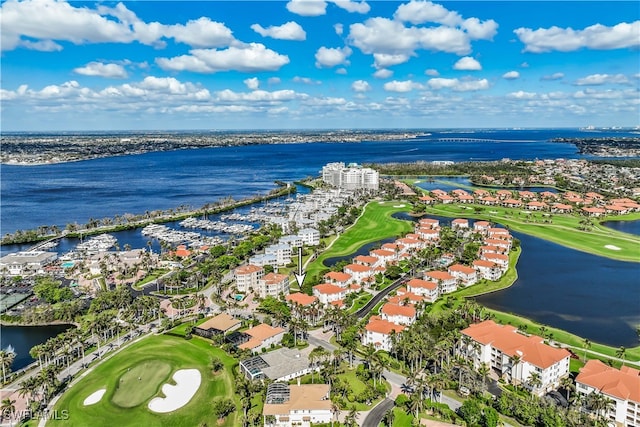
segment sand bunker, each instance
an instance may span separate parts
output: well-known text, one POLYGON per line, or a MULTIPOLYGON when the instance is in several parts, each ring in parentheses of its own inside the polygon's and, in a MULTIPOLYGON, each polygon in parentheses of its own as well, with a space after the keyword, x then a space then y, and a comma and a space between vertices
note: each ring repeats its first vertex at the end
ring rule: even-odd
POLYGON ((162 392, 165 396, 164 398, 156 397, 149 402, 148 406, 151 411, 158 413, 166 413, 174 411, 187 404, 196 393, 201 383, 201 375, 199 370, 195 369, 185 369, 176 371, 172 377, 176 384, 175 385, 165 384, 162 387, 162 392))
POLYGON ((622 249, 614 245, 605 245, 604 247, 607 249, 618 251, 622 249))
POLYGON ((392 207, 397 208, 402 208, 406 206, 403 204, 399 204, 401 205, 395 205, 392 207))
POLYGON ((104 389, 100 389, 93 393, 89 396, 83 401, 83 405, 86 406, 92 405, 99 402, 103 396, 106 392, 106 389, 102 388, 104 389))

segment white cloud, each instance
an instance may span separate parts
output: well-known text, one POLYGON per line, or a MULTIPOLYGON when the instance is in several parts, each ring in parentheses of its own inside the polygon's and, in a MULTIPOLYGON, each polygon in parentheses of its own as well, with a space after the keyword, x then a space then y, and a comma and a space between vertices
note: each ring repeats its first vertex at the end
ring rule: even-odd
POLYGON ((251 90, 255 90, 259 88, 259 82, 258 78, 254 77, 252 78, 250 78, 243 80, 243 82, 247 87, 247 88, 251 90))
POLYGON ((577 79, 573 84, 580 86, 600 85, 609 84, 628 84, 629 82, 628 78, 625 75, 621 74, 612 75, 608 74, 594 74, 585 77, 577 79))
POLYGON ((350 26, 349 42, 366 54, 385 54, 414 56, 416 50, 421 49, 459 54, 466 54, 471 51, 470 40, 467 34, 461 29, 443 26, 435 27, 405 27, 401 22, 379 17, 367 19, 364 23, 355 23, 350 26))
POLYGON ((510 93, 506 96, 509 98, 518 99, 533 99, 537 97, 537 93, 527 92, 520 90, 520 91, 510 93))
POLYGON ((492 20, 482 21, 474 17, 465 19, 457 12, 448 10, 444 6, 427 1, 419 0, 411 0, 410 2, 399 6, 394 14, 394 18, 398 20, 411 23, 415 25, 430 22, 438 23, 450 27, 459 27, 464 30, 471 39, 492 39, 497 32, 498 24, 492 20))
POLYGON ((338 23, 334 25, 334 29, 337 35, 341 36, 342 35, 344 31, 344 27, 343 24, 339 23, 338 23))
POLYGON ((437 90, 446 88, 460 92, 484 90, 489 89, 489 83, 487 79, 473 80, 466 80, 468 79, 461 80, 456 78, 452 79, 442 78, 433 78, 428 81, 428 87, 437 90))
POLYGON ((392 70, 384 69, 378 69, 377 71, 373 73, 373 75, 375 78, 384 79, 389 78, 393 75, 393 71, 392 70))
POLYGON ((507 80, 514 80, 519 78, 520 77, 520 73, 517 71, 510 71, 503 74, 502 77, 507 80))
POLYGON ((328 0, 333 3, 337 6, 351 13, 356 13, 365 14, 370 11, 370 6, 363 0, 359 1, 345 0, 328 0))
POLYGON ((475 59, 471 57, 466 56, 461 58, 454 64, 453 68, 456 70, 469 70, 467 71, 476 70, 481 70, 482 68, 481 64, 475 59))
POLYGON ((292 13, 303 16, 318 16, 326 14, 326 10, 327 4, 324 0, 290 0, 286 5, 287 10, 288 10, 292 13))
POLYGON ((96 76, 108 78, 126 78, 129 76, 123 66, 114 63, 106 64, 99 62, 91 62, 82 67, 78 67, 73 70, 75 73, 87 76, 96 76))
POLYGON ((267 81, 267 82, 269 85, 273 85, 280 84, 281 83, 281 79, 278 77, 270 77, 267 81))
POLYGON ((390 66, 401 64, 407 62, 410 58, 410 56, 406 54, 395 54, 377 53, 373 53, 374 61, 374 66, 379 69, 382 68, 386 68, 390 66))
POLYGON ((440 75, 438 71, 435 69, 428 69, 426 70, 425 71, 425 75, 431 76, 432 77, 436 77, 440 75))
POLYGON ((521 68, 528 68, 530 67, 529 63, 525 62, 522 62, 520 65, 521 68))
POLYGON ((541 77, 541 80, 551 81, 560 80, 563 78, 564 78, 564 73, 560 72, 557 72, 550 75, 546 75, 541 77))
POLYGON ((346 68, 342 67, 337 69, 336 70, 336 74, 343 75, 349 74, 346 68))
POLYGON ((289 63, 289 58, 265 47, 264 45, 257 43, 252 43, 240 46, 233 46, 223 50, 211 49, 192 49, 189 54, 171 58, 157 58, 156 62, 163 70, 178 71, 188 71, 204 73, 211 73, 234 70, 243 72, 274 71, 289 63))
POLYGON ((366 92, 371 90, 371 87, 369 83, 363 80, 358 80, 354 82, 353 82, 351 86, 351 87, 354 92, 366 92))
POLYGON ((601 50, 640 47, 640 20, 630 23, 623 22, 612 27, 596 24, 581 30, 575 30, 571 28, 560 28, 556 26, 547 29, 541 28, 534 30, 527 28, 519 28, 513 31, 525 45, 524 52, 540 53, 554 51, 568 52, 583 48, 601 50))
POLYGON ((279 26, 269 26, 267 29, 258 24, 251 25, 251 29, 264 37, 270 37, 275 39, 288 40, 302 41, 306 39, 306 33, 302 27, 297 23, 293 21, 291 21, 279 26))
POLYGON ((318 49, 315 55, 316 63, 316 67, 320 68, 324 67, 329 68, 342 64, 348 65, 349 61, 346 59, 352 54, 352 50, 348 47, 340 48, 327 48, 323 46, 318 49))
POLYGON ((383 87, 385 91, 403 93, 409 92, 415 89, 422 89, 424 85, 417 83, 410 80, 404 81, 399 81, 395 80, 390 82, 385 83, 383 87))
POLYGON ((292 90, 280 90, 271 92, 262 90, 254 90, 250 92, 235 92, 228 89, 216 92, 216 100, 222 102, 236 102, 240 101, 259 102, 268 102, 270 103, 275 102, 290 101, 298 98, 298 94, 292 90))
POLYGON ((320 81, 314 80, 308 77, 295 76, 292 80, 293 82, 297 83, 301 83, 309 85, 320 85, 321 83, 320 81))
POLYGON ((234 39, 232 32, 222 23, 212 21, 206 17, 202 17, 198 19, 189 21, 184 25, 161 26, 156 23, 149 24, 149 28, 157 27, 155 37, 160 38, 163 32, 166 37, 172 37, 178 42, 184 43, 190 46, 205 48, 228 46, 234 39))
POLYGON ((189 21, 185 24, 165 25, 158 22, 146 23, 140 19, 121 2, 114 7, 97 6, 96 10, 88 7, 74 7, 65 1, 57 0, 26 0, 24 1, 9 1, 2 4, 2 24, 1 28, 2 50, 10 50, 20 47, 29 49, 49 51, 59 50, 63 47, 54 41, 67 41, 78 45, 90 43, 131 43, 136 41, 143 44, 158 47, 165 47, 164 38, 173 38, 176 42, 185 43, 193 47, 224 47, 235 41, 232 32, 224 24, 212 21, 206 17, 189 21))

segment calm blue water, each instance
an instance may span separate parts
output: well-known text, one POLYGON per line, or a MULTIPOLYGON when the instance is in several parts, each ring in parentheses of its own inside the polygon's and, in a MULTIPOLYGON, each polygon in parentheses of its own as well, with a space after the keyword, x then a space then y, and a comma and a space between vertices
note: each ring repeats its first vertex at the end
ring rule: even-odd
MULTIPOLYGON (((553 158, 580 158, 574 145, 547 142, 553 137, 609 136, 606 132, 586 133, 575 130, 525 130, 519 131, 483 130, 479 131, 432 132, 427 136, 405 141, 369 142, 354 144, 326 143, 263 145, 174 151, 108 158, 54 165, 0 167, 0 234, 54 224, 62 227, 71 222, 86 223, 89 218, 102 218, 187 205, 198 207, 228 196, 238 199, 274 189, 276 180, 289 181, 317 175, 324 164, 336 161, 369 163, 447 160, 451 161, 553 158), (442 138, 477 138, 483 141, 453 142, 442 138)), ((482 304, 524 315, 546 324, 563 328, 598 342, 629 346, 637 344, 633 325, 639 323, 638 264, 623 263, 595 257, 525 236, 518 236, 523 242, 524 251, 520 259, 518 283, 507 290, 481 298, 482 304)), ((115 234, 121 248, 128 243, 134 248, 146 247, 146 239, 136 230, 115 234)), ((73 247, 77 242, 63 241, 57 251, 64 252, 73 247)), ((636 136, 629 133, 610 133, 619 136, 636 136)), ((2 247, 3 252, 22 248, 2 247)))
POLYGON ((28 365, 34 361, 29 354, 30 349, 34 346, 45 342, 50 338, 68 329, 71 325, 50 325, 46 326, 2 326, 2 331, 0 339, 0 348, 4 349, 9 345, 13 346, 16 352, 16 356, 11 369, 15 371, 28 365))
MULTIPOLYGON (((638 344, 635 329, 640 323, 640 264, 613 260, 578 251, 534 237, 512 231, 513 236, 519 239, 523 250, 517 264, 518 278, 512 286, 504 290, 478 297, 478 302, 488 307, 520 315, 544 324, 562 329, 593 341, 616 346, 634 347, 638 344)), ((439 219, 442 225, 450 225, 452 218, 430 215, 427 217, 439 219)), ((399 219, 416 219, 403 212, 393 215, 399 219)), ((628 225, 633 224, 638 229, 640 221, 630 221, 628 225)), ((475 220, 469 219, 471 225, 475 220)))
POLYGON ((148 210, 169 209, 183 204, 198 207, 228 196, 239 198, 265 192, 274 188, 274 180, 290 181, 316 175, 324 164, 335 161, 364 163, 371 162, 398 162, 446 160, 452 161, 551 158, 575 158, 579 156, 574 145, 547 142, 550 138, 579 136, 585 133, 575 130, 494 131, 485 130, 473 132, 435 132, 431 135, 403 141, 350 143, 323 143, 262 145, 182 150, 116 157, 52 165, 32 166, 1 165, 0 189, 2 206, 0 214, 0 234, 11 233, 19 229, 32 229, 42 225, 57 225, 61 227, 73 222, 84 224, 91 218, 98 219, 126 213, 143 213, 148 210), (442 142, 440 138, 480 138, 482 142, 442 142))
POLYGON ((601 224, 605 226, 614 229, 618 231, 636 235, 640 235, 640 221, 608 221, 601 224))

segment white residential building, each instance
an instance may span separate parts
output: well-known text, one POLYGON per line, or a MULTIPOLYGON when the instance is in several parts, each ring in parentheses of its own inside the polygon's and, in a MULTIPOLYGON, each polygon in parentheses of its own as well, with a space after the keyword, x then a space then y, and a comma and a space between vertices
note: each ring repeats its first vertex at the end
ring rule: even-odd
POLYGON ((234 272, 236 281, 236 286, 239 292, 247 292, 257 288, 258 284, 258 280, 262 278, 264 274, 264 270, 262 266, 249 264, 243 266, 237 267, 234 272))
POLYGON ((448 271, 452 276, 456 278, 459 284, 463 286, 471 286, 477 282, 477 273, 475 269, 471 267, 459 264, 455 264, 448 267, 448 271))
POLYGON ((396 324, 405 325, 409 326, 415 322, 417 317, 417 313, 415 308, 411 305, 402 305, 389 303, 385 303, 381 308, 381 315, 382 319, 396 324))
POLYGON ((406 283, 407 292, 418 295, 424 297, 426 301, 431 302, 435 302, 439 295, 438 284, 434 282, 415 278, 406 283))
POLYGON ((291 263, 292 250, 290 246, 286 244, 275 244, 269 246, 265 248, 265 254, 275 256, 276 260, 276 265, 282 266, 291 263))
POLYGON ((277 259, 275 255, 267 254, 257 254, 249 258, 249 263, 253 265, 260 266, 265 267, 263 266, 269 265, 273 266, 277 265, 277 259))
POLYGON ((497 281, 502 275, 502 269, 495 263, 491 261, 483 260, 473 260, 473 266, 478 272, 481 277, 485 279, 493 281, 497 281))
POLYGON ((303 242, 302 238, 298 235, 287 235, 280 237, 278 241, 281 244, 285 244, 289 246, 291 248, 297 248, 302 246, 303 242))
POLYGON ((443 271, 436 271, 429 271, 424 274, 426 280, 434 282, 438 284, 439 290, 440 295, 453 292, 457 289, 457 282, 456 278, 447 272, 443 271))
POLYGON ((620 426, 629 427, 640 427, 640 370, 623 365, 619 370, 609 366, 598 360, 590 360, 581 368, 576 380, 576 391, 583 396, 587 396, 592 393, 599 393, 614 402, 614 406, 607 411, 606 418, 620 426))
POLYGON ((288 275, 273 273, 269 273, 259 280, 256 291, 262 299, 268 296, 272 296, 278 298, 280 294, 287 295, 289 294, 289 277, 288 275))
POLYGON ((263 408, 264 426, 269 427, 308 427, 320 424, 328 424, 333 420, 332 403, 329 396, 330 392, 329 385, 319 384, 288 385, 281 382, 268 385, 266 401, 263 408))
POLYGON ((320 234, 318 230, 314 228, 304 228, 298 231, 298 235, 302 240, 303 244, 307 246, 317 246, 320 242, 320 234))
POLYGON ((323 182, 344 190, 360 190, 358 189, 377 191, 379 187, 379 175, 377 171, 369 168, 363 168, 355 164, 351 164, 346 167, 344 163, 340 162, 338 163, 330 163, 324 166, 322 170, 322 176, 323 182))
POLYGON ((365 327, 366 331, 362 336, 362 341, 363 345, 372 345, 378 350, 392 351, 392 335, 401 333, 405 327, 388 321, 383 319, 379 316, 372 316, 365 327))
POLYGON ((0 269, 6 269, 8 275, 15 276, 39 273, 44 266, 56 260, 57 256, 57 252, 31 251, 24 251, 22 252, 12 253, 1 258, 0 259, 0 269))
POLYGON ((349 264, 343 268, 345 273, 350 274, 355 282, 359 283, 372 276, 375 275, 375 271, 370 267, 358 264, 349 264))
POLYGON ((562 377, 569 376, 569 364, 570 354, 567 350, 550 346, 544 343, 542 338, 534 335, 528 336, 519 333, 517 329, 510 325, 499 325, 490 319, 480 323, 474 324, 461 331, 462 337, 460 348, 461 355, 471 360, 476 369, 484 364, 495 371, 499 375, 512 383, 521 385, 540 396, 551 390, 558 388, 562 377), (533 387, 531 379, 536 376, 540 379, 540 386, 533 387))
POLYGON ((313 295, 318 298, 321 304, 326 305, 339 301, 344 300, 347 294, 352 291, 348 288, 342 288, 342 287, 327 283, 323 283, 325 284, 320 284, 313 287, 313 295))

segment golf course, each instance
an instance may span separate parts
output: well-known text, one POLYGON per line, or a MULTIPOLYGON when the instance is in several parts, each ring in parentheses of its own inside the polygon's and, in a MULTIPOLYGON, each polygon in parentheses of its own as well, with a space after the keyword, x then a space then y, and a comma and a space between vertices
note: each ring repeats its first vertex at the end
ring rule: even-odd
POLYGON ((312 276, 327 268, 323 262, 329 258, 351 254, 366 244, 394 236, 400 237, 412 230, 414 226, 411 222, 392 218, 393 214, 399 212, 409 212, 412 205, 396 201, 373 201, 366 205, 363 213, 354 224, 333 240, 322 254, 307 267, 307 273, 312 276))
POLYGON ((631 234, 623 233, 600 225, 599 221, 616 220, 626 220, 640 219, 639 213, 622 216, 610 216, 603 218, 587 218, 583 216, 524 211, 517 208, 509 208, 493 206, 445 204, 438 204, 426 207, 426 213, 436 215, 456 218, 460 217, 487 220, 495 223, 499 223, 510 229, 530 235, 581 251, 617 260, 626 261, 640 262, 640 238, 631 234))
POLYGON ((235 403, 233 374, 236 361, 218 348, 212 347, 210 342, 196 337, 190 340, 168 335, 158 335, 145 338, 121 351, 96 367, 68 389, 54 407, 57 411, 68 410, 69 418, 63 421, 50 420, 47 425, 84 426, 124 426, 133 424, 147 427, 156 426, 197 426, 205 423, 209 425, 237 426, 236 411, 218 424, 212 410, 212 403, 215 398, 231 398, 235 403), (212 373, 211 362, 214 357, 219 358, 225 367, 216 373, 212 373))

